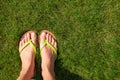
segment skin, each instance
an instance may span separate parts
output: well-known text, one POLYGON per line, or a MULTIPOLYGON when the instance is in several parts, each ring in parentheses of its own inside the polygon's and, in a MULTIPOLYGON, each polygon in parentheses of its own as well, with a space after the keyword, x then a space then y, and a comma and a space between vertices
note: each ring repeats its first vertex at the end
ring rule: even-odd
MULTIPOLYGON (((46 46, 42 48, 41 53, 42 61, 41 65, 42 71, 42 75, 44 80, 55 80, 54 64, 56 57, 56 55, 51 48, 47 45, 46 46)), ((41 32, 40 38, 40 42, 39 40, 40 45, 42 45, 44 41, 45 40, 46 40, 50 43, 57 49, 57 45, 56 41, 53 37, 53 36, 47 33, 43 32, 42 34, 41 32)))
MULTIPOLYGON (((22 52, 21 51, 20 56, 22 63, 22 68, 19 76, 17 80, 29 80, 33 77, 34 73, 35 65, 35 54, 33 49, 29 44, 28 46, 24 48, 22 52)), ((42 74, 43 80, 55 80, 54 64, 56 57, 56 55, 48 45, 46 45, 46 46, 42 48, 41 52, 42 64, 41 62, 42 74)), ((24 34, 19 43, 19 51, 20 49, 28 40, 32 39, 33 44, 36 46, 37 38, 37 36, 35 32, 33 31, 28 31, 28 32, 24 34)), ((40 47, 43 43, 45 39, 46 40, 50 43, 57 49, 57 44, 55 39, 52 35, 47 32, 42 32, 40 36, 39 43, 40 47)))

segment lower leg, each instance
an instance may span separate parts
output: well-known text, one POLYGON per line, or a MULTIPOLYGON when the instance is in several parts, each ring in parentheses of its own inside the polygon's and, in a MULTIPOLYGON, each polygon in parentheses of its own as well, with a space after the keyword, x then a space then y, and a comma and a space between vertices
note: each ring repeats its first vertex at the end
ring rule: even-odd
POLYGON ((33 62, 29 65, 30 64, 26 65, 28 66, 22 65, 22 69, 19 76, 17 80, 29 80, 33 77, 34 73, 34 62, 32 61, 33 62))
POLYGON ((42 69, 42 72, 43 80, 55 80, 55 75, 54 68, 54 64, 51 64, 51 62, 47 62, 50 64, 46 64, 42 63, 41 65, 42 69))

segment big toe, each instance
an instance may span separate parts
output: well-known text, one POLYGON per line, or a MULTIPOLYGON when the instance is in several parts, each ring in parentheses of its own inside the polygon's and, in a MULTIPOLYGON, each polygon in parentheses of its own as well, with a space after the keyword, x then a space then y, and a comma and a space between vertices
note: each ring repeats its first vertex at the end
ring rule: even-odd
POLYGON ((41 46, 44 42, 46 37, 46 33, 44 32, 42 32, 40 36, 40 44, 41 46))
POLYGON ((36 46, 37 34, 35 32, 31 32, 31 37, 32 41, 36 46))

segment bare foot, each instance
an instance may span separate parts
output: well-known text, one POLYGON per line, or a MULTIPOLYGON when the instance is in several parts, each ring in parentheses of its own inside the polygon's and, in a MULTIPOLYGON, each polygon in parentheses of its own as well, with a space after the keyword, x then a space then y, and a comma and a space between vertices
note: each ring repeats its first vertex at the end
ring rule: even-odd
MULTIPOLYGON (((18 80, 29 80, 33 77, 34 73, 34 69, 35 65, 34 61, 35 57, 35 53, 34 50, 30 44, 26 46, 22 51, 21 53, 20 51, 20 56, 22 63, 22 68, 19 78, 18 76, 18 80)), ((19 52, 21 48, 24 44, 25 45, 26 42, 29 42, 27 41, 31 39, 34 45, 36 46, 37 35, 36 34, 34 31, 29 31, 25 33, 21 39, 19 43, 19 52)))
MULTIPOLYGON (((54 63, 56 59, 56 55, 51 48, 47 45, 46 45, 42 48, 41 52, 42 64, 41 62, 42 71, 42 75, 44 80, 55 80, 54 64, 54 63)), ((54 36, 48 32, 44 31, 42 31, 40 37, 40 42, 39 40, 40 46, 44 43, 45 39, 46 40, 51 44, 57 49, 57 44, 56 40, 54 36)))

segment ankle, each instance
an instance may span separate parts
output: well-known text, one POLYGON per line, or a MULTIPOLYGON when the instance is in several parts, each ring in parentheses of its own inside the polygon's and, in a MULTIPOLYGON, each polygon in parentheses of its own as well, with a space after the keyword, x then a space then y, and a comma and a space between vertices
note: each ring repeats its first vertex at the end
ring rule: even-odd
POLYGON ((42 63, 41 68, 42 66, 42 72, 43 80, 48 80, 47 78, 49 78, 49 80, 54 80, 55 80, 55 74, 54 69, 54 65, 49 66, 51 65, 43 65, 42 63))
POLYGON ((31 67, 28 68, 24 67, 26 68, 22 68, 22 69, 19 76, 17 80, 29 80, 33 77, 34 73, 34 67, 29 68, 31 67))
POLYGON ((46 63, 43 63, 43 61, 41 65, 42 71, 45 71, 54 72, 54 63, 48 63, 50 62, 46 63))

